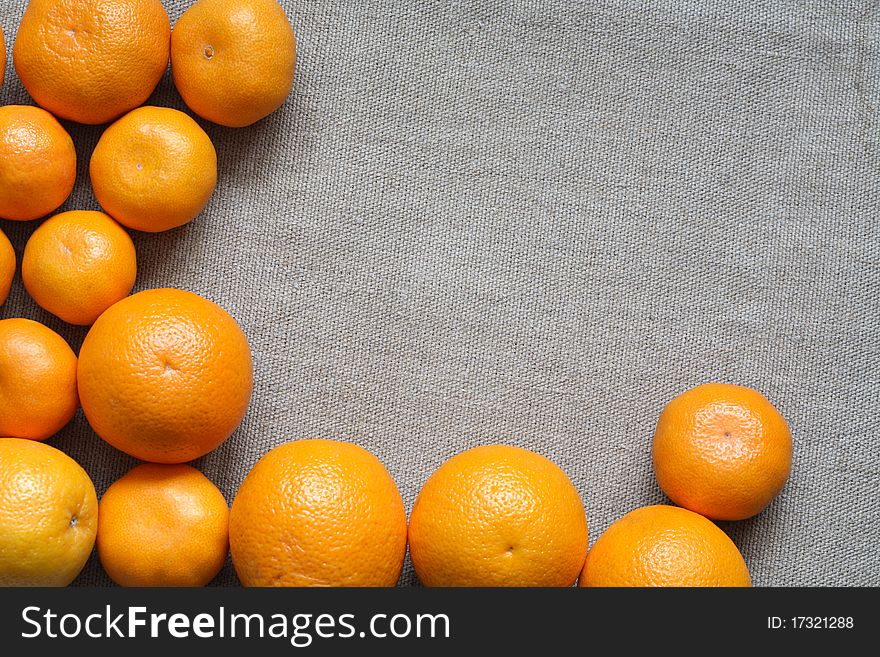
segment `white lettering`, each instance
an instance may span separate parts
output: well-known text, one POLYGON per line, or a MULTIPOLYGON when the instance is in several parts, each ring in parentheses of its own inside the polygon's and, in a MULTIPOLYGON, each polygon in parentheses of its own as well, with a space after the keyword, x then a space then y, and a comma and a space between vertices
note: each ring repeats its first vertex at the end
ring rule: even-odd
POLYGON ((135 638, 137 635, 137 626, 146 626, 146 620, 137 615, 146 613, 146 607, 140 606, 129 608, 128 613, 129 620, 128 627, 128 638, 135 638))
POLYGON ((397 638, 403 638, 408 636, 412 629, 409 617, 404 614, 398 614, 393 616, 390 623, 390 627, 392 635, 397 638), (395 627, 398 620, 404 620, 406 629, 402 632, 396 631, 395 627))
POLYGON ((230 637, 236 637, 236 620, 244 620, 245 624, 245 637, 250 639, 251 633, 251 622, 256 621, 259 628, 259 632, 255 632, 255 636, 260 637, 264 636, 264 618, 259 614, 246 615, 248 614, 232 614, 230 618, 230 637))
POLYGON ((288 622, 287 617, 281 614, 274 614, 270 617, 274 622, 268 627, 268 635, 273 638, 287 638, 288 622))
POLYGON ((168 620, 168 628, 171 635, 176 638, 185 638, 189 636, 189 618, 184 614, 178 613, 170 616, 168 620))
POLYGON ((192 627, 194 634, 201 638, 212 638, 214 633, 213 631, 215 622, 213 617, 205 613, 198 614, 193 620, 192 627))
POLYGON ((159 623, 167 618, 167 614, 161 613, 163 614, 151 614, 151 628, 150 633, 152 638, 157 638, 159 635, 159 623))
POLYGON ((82 627, 79 617, 73 614, 67 614, 61 617, 59 627, 62 635, 67 638, 74 638, 80 634, 82 627), (75 629, 74 631, 70 632, 65 629, 65 625, 66 621, 73 621, 75 629))
POLYGON ((86 634, 92 638, 101 638, 102 635, 98 633, 94 633, 91 629, 91 624, 94 619, 101 619, 101 614, 91 614, 86 618, 85 625, 86 634))
POLYGON ((124 618, 124 614, 120 613, 113 618, 110 605, 106 605, 106 636, 108 639, 111 635, 111 631, 115 632, 116 636, 122 638, 125 636, 118 625, 124 618))
POLYGON ((292 618, 292 622, 294 630, 290 640, 291 644, 296 647, 307 647, 312 644, 313 639, 311 635, 304 631, 309 627, 312 614, 297 614, 292 618))
POLYGON ((388 636, 387 633, 380 633, 375 629, 376 625, 376 621, 381 618, 387 618, 387 615, 383 614, 377 614, 373 616, 370 622, 370 627, 371 635, 377 638, 384 638, 388 636))
POLYGON ((46 635, 51 638, 56 638, 59 636, 52 632, 51 626, 52 622, 52 619, 58 616, 50 611, 52 610, 47 610, 44 615, 46 623, 46 635))
POLYGON ((42 629, 40 624, 36 621, 30 618, 28 614, 32 611, 40 612, 40 607, 30 606, 22 610, 22 619, 36 628, 35 632, 29 634, 24 632, 21 635, 22 638, 34 638, 40 635, 42 629))

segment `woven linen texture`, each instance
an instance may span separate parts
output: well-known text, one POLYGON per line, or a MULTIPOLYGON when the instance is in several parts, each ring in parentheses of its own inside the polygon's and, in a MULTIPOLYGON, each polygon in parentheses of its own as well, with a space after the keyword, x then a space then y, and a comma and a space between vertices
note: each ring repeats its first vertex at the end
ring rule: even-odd
MULTIPOLYGON (((282 441, 319 436, 355 441, 375 453, 388 467, 410 509, 423 481, 448 457, 478 443, 507 442, 536 450, 557 462, 574 481, 586 506, 592 543, 611 522, 633 508, 665 500, 653 476, 649 452, 654 426, 664 404, 685 389, 712 379, 753 386, 775 403, 794 431, 794 466, 787 488, 765 512, 748 521, 721 524, 743 552, 757 585, 880 585, 880 303, 878 108, 880 97, 880 6, 877 2, 801 0, 529 1, 282 0, 300 42, 295 91, 282 110, 249 129, 231 130, 204 123, 219 155, 219 187, 204 214, 184 228, 160 235, 134 234, 139 258, 137 289, 171 286, 192 290, 221 304, 241 323, 253 347, 256 381, 252 404, 243 425, 222 447, 195 463, 231 498, 258 457, 282 441)), ((83 463, 101 493, 136 462, 97 439, 82 414, 51 442, 83 463)), ((88 182, 88 159, 103 128, 68 125, 78 146, 78 187, 63 209, 99 209, 88 182)), ((31 103, 12 68, 12 44, 26 0, 5 0, 0 9, 10 59, 0 104, 31 103)), ((86 330, 66 326, 34 305, 18 279, 0 317, 24 316, 43 321, 79 347, 86 330)), ((20 256, 36 223, 0 222, 20 256)), ((185 110, 168 75, 149 102, 185 110)), ((94 555, 76 583, 110 584, 94 555)), ((163 0, 174 23, 190 2, 163 0)), ((238 583, 229 564, 215 583, 238 583)), ((418 582, 407 564, 401 584, 418 582)))

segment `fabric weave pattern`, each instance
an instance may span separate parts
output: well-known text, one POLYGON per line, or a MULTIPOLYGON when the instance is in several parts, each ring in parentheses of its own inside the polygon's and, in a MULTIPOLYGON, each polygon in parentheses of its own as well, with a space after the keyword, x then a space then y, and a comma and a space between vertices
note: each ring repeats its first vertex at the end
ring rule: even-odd
MULTIPOLYGON (((636 507, 665 500, 652 474, 649 443, 663 404, 685 389, 714 379, 761 390, 787 418, 794 435, 794 467, 787 487, 770 508, 752 520, 721 524, 744 553, 756 585, 880 585, 880 303, 880 182, 880 3, 862 1, 638 0, 282 1, 299 39, 296 89, 282 110, 249 129, 230 130, 202 122, 219 152, 219 187, 203 216, 184 228, 160 235, 135 234, 140 270, 136 289, 181 286, 221 303, 242 325, 253 347, 256 382, 252 404, 242 427, 221 448, 196 463, 230 500, 252 464, 271 447, 290 439, 319 436, 356 441, 388 465, 409 508, 428 475, 452 454, 479 443, 510 442, 550 456, 570 475, 585 501, 592 543, 614 519, 636 507)), ((81 413, 52 443, 83 463, 101 492, 136 462, 97 439, 81 413)), ((79 179, 65 209, 99 209, 88 184, 88 158, 103 128, 67 125, 78 147, 79 179)), ((33 304, 17 278, 0 317, 25 316, 44 322, 79 347, 86 330, 65 326, 33 304)), ((12 43, 26 0, 7 0, 0 9, 10 62, 0 104, 32 103, 11 68, 12 43)), ((0 222, 20 256, 35 223, 0 222)), ((150 102, 185 110, 168 74, 150 102)), ((109 584, 94 556, 76 583, 109 584)), ((190 0, 163 0, 174 23, 190 0)), ((215 583, 238 583, 229 564, 215 583)), ((401 584, 417 583, 408 565, 401 584)))

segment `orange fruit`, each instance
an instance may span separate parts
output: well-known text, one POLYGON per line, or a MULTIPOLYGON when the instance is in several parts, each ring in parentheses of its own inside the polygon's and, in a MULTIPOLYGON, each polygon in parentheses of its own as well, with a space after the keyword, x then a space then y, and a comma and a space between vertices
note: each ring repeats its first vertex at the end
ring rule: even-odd
POLYGON ((790 431, 784 419, 765 397, 753 389, 733 385, 713 383, 696 387, 673 399, 662 412, 656 429, 653 446, 653 461, 658 482, 668 497, 678 505, 714 519, 733 520, 748 518, 762 511, 783 488, 791 468, 792 440, 790 431))
POLYGON ((406 513, 401 497, 391 476, 376 457, 357 445, 329 440, 314 439, 290 442, 274 448, 258 462, 244 480, 233 503, 230 518, 230 545, 233 563, 244 586, 394 586, 399 579, 406 551, 406 513))
POLYGON ((38 104, 59 117, 85 124, 104 124, 145 103, 168 67, 170 43, 170 22, 160 0, 41 0, 30 2, 21 22, 13 49, 13 59, 16 70, 26 89, 38 104))
POLYGON ((296 59, 296 41, 287 16, 276 0, 198 0, 180 18, 174 28, 171 40, 171 59, 174 82, 185 102, 196 114, 215 123, 230 127, 248 126, 271 114, 282 105, 292 89, 296 59))
POLYGON ((98 505, 95 489, 87 473, 69 456, 46 444, 14 438, 0 438, 0 586, 66 586, 78 575, 90 555, 95 539, 98 520, 98 505))
POLYGON ((113 446, 141 460, 163 463, 180 463, 192 460, 215 449, 238 427, 247 408, 252 388, 252 361, 247 339, 233 318, 219 306, 193 293, 172 289, 153 289, 135 294, 113 305, 97 319, 81 346, 77 376, 79 391, 85 415, 98 435, 113 446))
POLYGON ((736 546, 724 532, 705 517, 685 509, 664 505, 656 505, 636 509, 611 524, 599 538, 589 552, 579 582, 580 587, 643 587, 647 586, 662 587, 690 586, 707 587, 749 587, 751 582, 746 564, 736 546))
POLYGON ((100 501, 97 546, 101 564, 114 582, 123 586, 146 587, 198 587, 207 585, 224 565, 228 549, 228 508, 222 493, 201 472, 187 465, 142 464, 134 468, 110 486, 100 501))
POLYGON ((0 435, 41 441, 55 434, 72 419, 78 406, 76 383, 77 358, 63 338, 47 327, 29 319, 12 318, 0 320, 0 435))
POLYGON ((0 231, 0 306, 6 301, 10 290, 16 267, 16 256, 12 245, 1 229, 0 231))
POLYGON ((0 108, 0 218, 22 221, 36 219, 47 215, 65 202, 72 191, 76 175, 76 154, 73 142, 69 135, 53 116, 38 107, 9 105, 0 108))
POLYGON ((533 452, 512 446, 493 445, 470 449, 448 460, 430 476, 418 496, 411 514, 409 533, 411 559, 420 580, 427 586, 571 586, 578 577, 587 551, 588 533, 584 509, 578 492, 563 471, 551 461, 533 452))
POLYGON ((165 231, 186 224, 200 214, 210 199, 217 182, 217 161, 215 149, 209 137, 192 118, 174 109, 155 107, 141 107, 124 116, 106 130, 97 144, 90 162, 90 173, 95 195, 103 209, 126 227, 149 232, 165 231))
POLYGON ((130 293, 136 279, 136 253, 131 238, 116 222, 103 213, 88 211, 73 211, 57 215, 44 222, 32 235, 26 245, 22 261, 22 276, 26 289, 40 306, 68 323, 80 325, 91 325, 103 311, 130 293))

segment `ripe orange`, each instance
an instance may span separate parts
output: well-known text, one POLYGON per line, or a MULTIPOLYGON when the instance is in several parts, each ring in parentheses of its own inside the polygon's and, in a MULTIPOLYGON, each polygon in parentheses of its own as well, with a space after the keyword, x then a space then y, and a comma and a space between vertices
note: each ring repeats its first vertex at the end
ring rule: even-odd
POLYGON ((767 399, 753 389, 732 385, 714 383, 699 386, 684 393, 670 402, 660 416, 653 443, 653 462, 659 484, 672 502, 713 519, 736 520, 750 517, 762 511, 783 488, 791 469, 792 446, 791 434, 785 421, 767 399))
POLYGON ((116 222, 103 213, 88 211, 73 211, 57 215, 43 223, 32 235, 26 245, 22 262, 22 276, 26 289, 40 306, 67 322, 79 325, 91 325, 103 311, 130 293, 136 279, 136 254, 131 238, 116 222))
POLYGON ((181 16, 172 33, 171 57, 174 82, 185 102, 198 115, 215 123, 230 127, 242 127, 252 124, 277 110, 289 95, 293 83, 296 58, 296 40, 285 12, 275 0, 198 0, 181 16))
POLYGON ((751 585, 748 569, 738 549, 726 534, 708 519, 685 509, 664 505, 656 505, 636 509, 611 524, 590 550, 578 586, 597 587, 624 586, 632 587, 655 586, 747 587, 751 585))
POLYGON ((230 518, 230 545, 233 562, 241 582, 246 586, 394 586, 399 579, 406 551, 406 514, 402 500, 393 480, 379 460, 360 446, 336 441, 315 439, 290 442, 274 448, 259 461, 245 479, 233 503, 230 518))
POLYGON ((13 318, 0 321, 0 435, 41 441, 53 435, 72 419, 78 406, 76 383, 77 360, 74 353, 62 337, 45 326, 29 319, 13 318))
POLYGON ((446 461, 427 481, 418 496, 411 514, 409 534, 411 558, 421 582, 427 586, 571 586, 576 580, 584 562, 588 541, 587 522, 579 494, 563 471, 551 461, 530 451, 510 446, 494 445, 470 449, 446 461))
POLYGON ((170 45, 170 22, 160 0, 42 0, 30 3, 22 19, 13 50, 14 65, 24 86, 37 103, 59 117, 86 124, 101 124, 112 120, 146 101, 167 69, 170 45))
POLYGON ((22 221, 36 219, 48 214, 59 207, 70 196, 76 176, 76 154, 73 142, 69 135, 53 116, 39 107, 9 105, 0 108, 0 218, 22 221))
POLYGON ((247 408, 252 388, 252 361, 247 339, 233 318, 219 306, 193 293, 172 289, 155 289, 138 293, 113 305, 98 318, 87 335, 81 349, 77 376, 80 396, 86 417, 97 434, 113 446, 141 460, 163 463, 182 463, 206 454, 222 443, 239 425, 247 408))
POLYGON ((94 487, 87 473, 72 459, 60 451, 46 444, 14 438, 0 438, 0 586, 66 586, 78 575, 90 555, 95 539, 98 516, 98 505, 94 487))
POLYGON ((224 564, 228 550, 228 508, 222 493, 201 472, 187 465, 142 464, 134 468, 110 486, 100 501, 97 546, 101 564, 114 582, 123 586, 146 587, 204 587, 215 577, 224 564))
POLYGON ((0 305, 2 305, 7 299, 16 268, 16 256, 12 245, 1 229, 0 231, 0 305))
POLYGON ((128 228, 151 232, 165 231, 182 225, 194 219, 208 203, 217 182, 217 161, 215 149, 209 137, 192 118, 174 109, 155 107, 143 107, 126 114, 104 132, 91 158, 90 173, 96 197, 105 211, 128 228))

